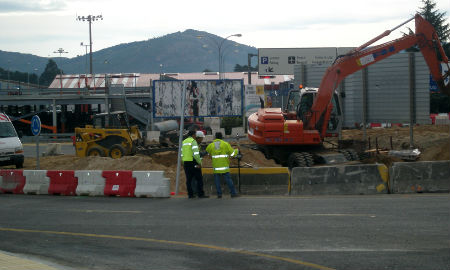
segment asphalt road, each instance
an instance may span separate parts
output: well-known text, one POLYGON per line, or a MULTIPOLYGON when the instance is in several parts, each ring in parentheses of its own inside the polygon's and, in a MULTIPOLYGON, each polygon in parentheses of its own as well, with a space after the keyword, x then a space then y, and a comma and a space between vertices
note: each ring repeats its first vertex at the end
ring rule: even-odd
POLYGON ((73 197, 0 194, 0 250, 29 255, 75 269, 273 269, 421 269, 450 269, 450 194, 350 196, 282 197, 255 197, 195 199, 176 198, 164 199, 103 197, 73 197))

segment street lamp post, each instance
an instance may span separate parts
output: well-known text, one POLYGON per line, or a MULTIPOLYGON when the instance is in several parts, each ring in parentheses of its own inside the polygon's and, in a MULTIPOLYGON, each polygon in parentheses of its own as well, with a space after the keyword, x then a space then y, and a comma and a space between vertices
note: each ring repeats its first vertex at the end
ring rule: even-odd
POLYGON ((163 64, 160 64, 160 80, 162 80, 162 74, 163 64))
POLYGON ((62 60, 61 55, 64 53, 69 53, 63 50, 65 49, 61 48, 57 49, 59 50, 52 52, 55 53, 59 53, 60 55, 60 68, 59 66, 60 74, 60 79, 61 93, 63 88, 62 81, 62 69, 61 64, 62 60))
POLYGON ((11 60, 8 60, 8 70, 7 74, 8 72, 8 77, 7 88, 9 91, 10 87, 10 66, 11 60))
POLYGON ((38 74, 38 68, 34 68, 35 73, 36 71, 37 78, 38 90, 40 87, 40 81, 39 83, 40 76, 38 74))
POLYGON ((207 37, 211 39, 217 47, 218 49, 218 56, 219 66, 218 71, 219 75, 219 79, 222 79, 222 72, 223 54, 223 50, 222 48, 226 40, 227 40, 231 37, 235 36, 236 37, 240 37, 243 35, 241 34, 232 34, 223 39, 220 42, 213 38, 211 38, 207 36, 202 35, 198 35, 197 38, 200 38, 207 37))
POLYGON ((103 20, 103 19, 102 15, 89 15, 87 16, 77 16, 77 20, 80 21, 88 21, 89 25, 89 35, 90 45, 89 43, 90 49, 90 74, 93 74, 92 54, 92 35, 91 26, 92 22, 101 19, 99 20, 103 20))
MULTIPOLYGON (((222 48, 221 61, 221 70, 223 70, 224 71, 222 75, 222 79, 225 79, 225 58, 227 53, 229 53, 230 52, 226 50, 231 46, 224 46, 223 50, 222 48)), ((239 51, 238 49, 234 49, 233 51, 234 53, 238 53, 239 51)), ((240 45, 236 43, 234 46, 237 47, 240 45)))
POLYGON ((84 46, 85 48, 85 74, 88 74, 88 67, 87 52, 87 47, 91 46, 90 45, 86 45, 82 42, 81 41, 80 46, 84 46))
POLYGON ((28 61, 27 66, 28 64, 27 73, 27 84, 28 90, 30 88, 29 83, 29 74, 30 70, 29 72, 30 63, 28 61))

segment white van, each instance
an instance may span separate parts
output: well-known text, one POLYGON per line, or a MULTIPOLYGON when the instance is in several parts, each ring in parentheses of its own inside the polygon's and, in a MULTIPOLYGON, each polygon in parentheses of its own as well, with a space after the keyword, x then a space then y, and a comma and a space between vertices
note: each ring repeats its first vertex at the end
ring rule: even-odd
POLYGON ((12 123, 11 122, 9 117, 5 114, 0 112, 0 166, 14 165, 18 168, 23 168, 24 158, 24 153, 22 144, 12 123))

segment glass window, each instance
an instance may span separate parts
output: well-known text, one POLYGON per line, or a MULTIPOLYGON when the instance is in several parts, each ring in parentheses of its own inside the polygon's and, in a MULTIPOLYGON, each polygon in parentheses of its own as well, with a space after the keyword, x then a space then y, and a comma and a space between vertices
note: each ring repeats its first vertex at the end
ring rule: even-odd
POLYGON ((17 134, 11 122, 0 122, 0 138, 15 137, 17 137, 17 134))

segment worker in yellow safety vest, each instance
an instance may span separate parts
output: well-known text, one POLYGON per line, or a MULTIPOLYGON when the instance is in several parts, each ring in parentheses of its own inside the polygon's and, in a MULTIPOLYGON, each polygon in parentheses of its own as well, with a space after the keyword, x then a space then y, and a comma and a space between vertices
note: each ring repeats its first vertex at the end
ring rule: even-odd
POLYGON ((213 171, 214 177, 217 193, 217 198, 222 198, 221 181, 221 176, 223 175, 228 186, 230 191, 231 197, 233 198, 238 196, 230 175, 229 157, 238 157, 238 149, 233 149, 229 143, 222 140, 223 137, 221 132, 217 132, 215 135, 215 140, 207 146, 206 151, 211 156, 212 160, 213 171))
POLYGON ((194 191, 192 185, 194 181, 196 182, 197 196, 200 198, 207 198, 210 196, 205 196, 203 188, 203 181, 201 169, 202 163, 202 159, 200 156, 200 152, 199 145, 205 136, 203 132, 201 131, 190 130, 188 133, 188 137, 182 143, 182 149, 181 155, 184 169, 186 177, 186 185, 188 193, 188 198, 195 198, 194 191))

